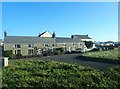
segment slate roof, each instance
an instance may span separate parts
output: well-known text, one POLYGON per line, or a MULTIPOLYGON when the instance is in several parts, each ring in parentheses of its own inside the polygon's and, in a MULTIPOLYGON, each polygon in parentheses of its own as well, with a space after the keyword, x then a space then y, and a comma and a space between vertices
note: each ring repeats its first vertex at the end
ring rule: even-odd
POLYGON ((85 39, 91 39, 93 38, 88 37, 88 35, 72 35, 76 38, 85 39))
POLYGON ((108 41, 104 42, 105 44, 108 43, 115 43, 112 41, 108 41))
POLYGON ((6 37, 4 43, 57 43, 55 42, 60 43, 70 43, 79 42, 83 42, 79 39, 75 39, 62 37, 56 37, 55 39, 50 37, 38 37, 24 36, 7 36, 7 39, 6 37))
POLYGON ((39 37, 35 37, 25 36, 7 36, 7 37, 4 42, 5 43, 55 43, 55 39, 48 37, 41 37, 43 38, 39 37))
POLYGON ((40 34, 39 34, 38 38, 39 37, 45 33, 46 33, 46 31, 40 34))
POLYGON ((79 39, 75 39, 62 37, 56 37, 56 42, 59 43, 70 43, 79 42, 83 42, 79 39))

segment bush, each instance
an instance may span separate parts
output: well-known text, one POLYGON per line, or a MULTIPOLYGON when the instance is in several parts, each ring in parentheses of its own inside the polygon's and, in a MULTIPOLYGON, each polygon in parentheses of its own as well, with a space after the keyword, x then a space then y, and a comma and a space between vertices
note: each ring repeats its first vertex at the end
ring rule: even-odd
POLYGON ((55 48, 54 50, 54 54, 55 54, 59 55, 64 53, 64 49, 62 48, 55 48))
POLYGON ((22 54, 18 53, 17 55, 16 53, 16 58, 18 58, 18 59, 22 57, 22 54))
POLYGON ((46 51, 43 51, 43 54, 41 55, 46 56, 48 55, 46 51))
POLYGON ((37 55, 37 49, 38 51, 37 47, 34 47, 34 55, 37 55))
POLYGON ((14 59, 18 58, 16 56, 16 54, 13 54, 12 58, 14 59))
POLYGON ((12 58, 13 52, 12 50, 7 50, 5 51, 4 52, 4 57, 7 57, 12 58))
POLYGON ((93 46, 93 42, 91 41, 84 41, 87 48, 92 48, 93 46))
POLYGON ((67 89, 71 88, 76 89, 100 89, 114 89, 112 88, 118 89, 120 84, 120 66, 117 66, 113 68, 111 68, 105 71, 100 71, 92 68, 84 67, 78 65, 61 62, 57 62, 49 60, 44 61, 42 60, 37 60, 31 59, 33 60, 15 60, 9 61, 9 67, 4 67, 3 70, 2 81, 3 79, 3 89, 6 88, 11 88, 9 89, 20 87, 30 87, 33 89, 39 88, 42 89, 43 88, 48 89, 46 88, 53 89, 67 89))

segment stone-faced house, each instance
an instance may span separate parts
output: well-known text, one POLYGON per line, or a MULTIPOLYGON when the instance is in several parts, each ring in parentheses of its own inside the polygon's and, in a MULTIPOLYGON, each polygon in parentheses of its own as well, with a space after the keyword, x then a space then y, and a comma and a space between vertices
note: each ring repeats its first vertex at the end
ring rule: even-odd
POLYGON ((7 50, 13 50, 13 54, 18 54, 19 53, 23 55, 28 55, 33 53, 34 51, 34 47, 41 48, 45 48, 43 47, 48 48, 53 48, 54 46, 52 45, 56 43, 54 39, 53 38, 43 37, 42 38, 38 37, 34 37, 20 36, 7 36, 7 37, 4 42, 4 48, 5 52, 7 50))
POLYGON ((83 41, 92 41, 92 37, 91 39, 88 35, 72 35, 71 38, 75 39, 79 39, 83 41))
POLYGON ((0 57, 4 56, 3 55, 3 43, 1 38, 0 40, 0 57))
POLYGON ((71 36, 72 39, 79 39, 79 40, 82 40, 83 42, 85 42, 86 47, 87 47, 85 51, 89 51, 95 48, 95 45, 92 38, 89 37, 88 35, 76 35, 76 34, 71 36), (90 46, 89 48, 87 46, 90 46), (90 44, 91 44, 91 47, 90 44), (86 43, 87 43, 87 44, 86 43), (89 45, 88 45, 89 44, 89 45))
POLYGON ((77 49, 78 48, 83 48, 84 46, 84 42, 83 42, 78 39, 65 38, 61 37, 56 37, 56 42, 59 48, 60 47, 64 48, 65 51, 73 50, 73 51, 77 49))
POLYGON ((4 51, 11 50, 13 51, 13 54, 17 54, 19 53, 23 55, 23 56, 27 55, 34 54, 34 50, 36 46, 37 49, 49 49, 58 48, 62 48, 60 47, 64 48, 64 51, 75 50, 78 48, 80 48, 84 47, 84 42, 78 39, 67 38, 59 37, 55 37, 55 33, 51 34, 49 32, 45 32, 43 33, 38 36, 7 36, 6 32, 5 34, 4 43, 4 51))

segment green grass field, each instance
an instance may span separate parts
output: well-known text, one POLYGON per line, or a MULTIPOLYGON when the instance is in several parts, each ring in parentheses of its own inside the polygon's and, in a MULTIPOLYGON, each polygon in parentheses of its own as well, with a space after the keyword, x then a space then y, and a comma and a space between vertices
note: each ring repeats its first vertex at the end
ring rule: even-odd
POLYGON ((114 48, 116 49, 106 51, 102 51, 94 52, 88 52, 83 54, 83 56, 95 58, 99 58, 109 60, 120 60, 120 58, 118 58, 118 48, 114 48))
POLYGON ((61 89, 70 88, 77 89, 100 88, 110 89, 114 88, 116 89, 119 87, 120 83, 120 66, 117 66, 108 70, 103 72, 104 71, 96 70, 91 68, 87 68, 82 66, 79 66, 74 64, 70 64, 62 62, 59 62, 47 60, 47 61, 31 59, 32 60, 10 60, 9 62, 9 66, 3 68, 3 74, 2 79, 3 83, 3 87, 9 87, 9 89, 15 89, 15 87, 32 87, 36 89, 37 88, 42 88, 61 89))

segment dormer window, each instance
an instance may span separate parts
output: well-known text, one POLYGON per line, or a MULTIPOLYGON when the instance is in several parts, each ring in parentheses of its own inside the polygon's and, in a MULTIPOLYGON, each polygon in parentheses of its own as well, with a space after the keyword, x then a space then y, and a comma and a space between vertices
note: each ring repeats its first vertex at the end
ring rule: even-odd
POLYGON ((45 47, 50 47, 50 44, 45 43, 44 46, 45 47))

